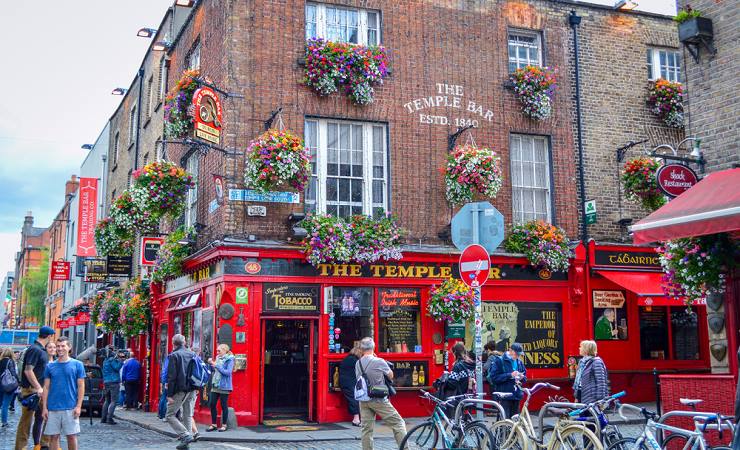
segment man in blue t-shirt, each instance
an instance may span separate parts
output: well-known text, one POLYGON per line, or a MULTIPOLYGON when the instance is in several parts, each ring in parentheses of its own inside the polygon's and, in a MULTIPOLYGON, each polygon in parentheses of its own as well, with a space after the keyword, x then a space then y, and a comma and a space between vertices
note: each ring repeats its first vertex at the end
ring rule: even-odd
POLYGON ((67 337, 60 337, 57 341, 57 351, 58 359, 46 367, 44 374, 43 406, 42 415, 47 422, 44 434, 50 437, 50 450, 59 450, 60 435, 66 435, 69 450, 77 450, 77 436, 80 432, 80 425, 79 420, 85 389, 84 382, 86 374, 83 364, 79 361, 69 357, 70 347, 67 337))

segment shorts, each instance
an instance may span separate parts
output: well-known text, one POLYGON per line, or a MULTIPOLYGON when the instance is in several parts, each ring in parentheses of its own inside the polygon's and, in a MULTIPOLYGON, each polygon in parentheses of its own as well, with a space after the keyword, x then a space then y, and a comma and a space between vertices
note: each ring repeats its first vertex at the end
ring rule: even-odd
POLYGON ((48 417, 43 435, 63 435, 61 436, 75 435, 80 433, 80 425, 79 418, 74 418, 74 410, 62 410, 58 411, 49 411, 48 417))

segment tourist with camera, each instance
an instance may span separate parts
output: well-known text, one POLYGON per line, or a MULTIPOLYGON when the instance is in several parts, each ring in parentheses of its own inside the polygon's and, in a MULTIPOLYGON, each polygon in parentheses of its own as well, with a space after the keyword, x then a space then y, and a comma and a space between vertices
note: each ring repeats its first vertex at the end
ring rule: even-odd
POLYGON ((116 406, 116 402, 120 388, 121 380, 120 373, 125 355, 123 352, 116 352, 112 345, 105 348, 106 353, 103 365, 104 397, 105 401, 101 413, 102 417, 101 422, 113 425, 118 424, 114 419, 114 414, 116 406))

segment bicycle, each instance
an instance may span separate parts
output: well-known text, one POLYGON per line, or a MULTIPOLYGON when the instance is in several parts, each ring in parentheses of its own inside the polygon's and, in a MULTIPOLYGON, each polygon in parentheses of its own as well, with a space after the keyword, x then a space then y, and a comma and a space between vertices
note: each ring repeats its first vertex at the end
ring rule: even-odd
MULTIPOLYGON (((528 405, 532 395, 543 388, 559 390, 559 387, 548 383, 537 383, 530 389, 522 389, 525 395, 525 402, 519 415, 515 415, 512 419, 507 419, 496 422, 491 428, 494 439, 501 450, 526 450, 530 449, 530 443, 534 444, 534 450, 543 449, 550 450, 563 448, 570 449, 603 450, 603 446, 594 433, 582 422, 570 420, 567 415, 561 415, 547 440, 537 436, 528 409, 528 405)), ((498 399, 510 399, 514 394, 493 393, 494 397, 498 399)))
MULTIPOLYGON (((682 405, 690 407, 693 411, 672 411, 661 416, 658 422, 665 422, 668 418, 675 417, 691 417, 693 418, 700 417, 709 419, 702 424, 700 424, 694 419, 695 430, 704 433, 708 430, 717 430, 720 439, 723 439, 725 430, 730 430, 730 443, 735 431, 734 417, 715 413, 709 413, 697 411, 697 406, 704 401, 700 399, 692 399, 682 398, 679 400, 682 405)), ((676 434, 671 434, 662 439, 662 444, 663 448, 668 448, 669 443, 673 443, 672 449, 685 447, 686 437, 676 434)))
MULTIPOLYGON (((610 407, 611 403, 626 395, 626 391, 622 391, 592 403, 586 405, 585 407, 574 410, 568 413, 569 417, 577 421, 583 421, 593 425, 594 432, 601 441, 604 447, 607 448, 618 441, 622 440, 624 437, 617 426, 610 423, 604 411, 610 407)), ((616 447, 617 450, 625 450, 627 449, 616 447)))
MULTIPOLYGON (((667 431, 674 435, 682 436, 686 441, 682 448, 685 450, 707 450, 708 448, 702 432, 698 429, 693 431, 660 423, 660 419, 658 414, 643 408, 628 404, 624 404, 620 406, 618 413, 623 419, 627 420, 623 413, 623 409, 631 409, 636 411, 643 415, 647 421, 644 429, 641 435, 637 438, 624 438, 612 444, 607 450, 617 449, 638 450, 660 450, 665 448, 665 442, 662 447, 655 434, 655 431, 667 431)), ((710 414, 706 416, 698 416, 694 417, 695 422, 703 420, 708 422, 714 414, 710 414)), ((729 447, 713 447, 717 450, 729 450, 729 447)), ((723 421, 719 417, 719 427, 723 421)))
POLYGON ((472 416, 464 413, 459 420, 452 420, 445 414, 445 409, 453 407, 457 401, 467 398, 472 398, 473 394, 466 394, 449 397, 445 400, 440 400, 427 391, 421 390, 421 397, 436 403, 430 419, 415 426, 409 430, 399 446, 399 450, 426 450, 437 447, 441 437, 442 449, 483 449, 496 450, 491 432, 484 422, 472 420, 472 416))

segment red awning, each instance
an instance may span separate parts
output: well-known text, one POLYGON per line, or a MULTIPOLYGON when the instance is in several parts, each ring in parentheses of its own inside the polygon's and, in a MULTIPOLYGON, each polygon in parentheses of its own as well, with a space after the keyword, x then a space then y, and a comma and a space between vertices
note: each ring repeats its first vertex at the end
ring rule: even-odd
POLYGON ((740 230, 740 167, 713 173, 707 176, 697 184, 630 228, 633 233, 633 242, 637 244, 726 232, 734 232, 740 230))
POLYGON ((656 297, 664 295, 661 285, 661 277, 662 273, 656 272, 642 272, 620 271, 616 271, 596 270, 599 274, 616 284, 625 288, 633 292, 639 296, 649 297, 656 297))

